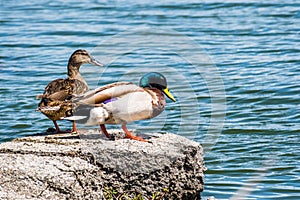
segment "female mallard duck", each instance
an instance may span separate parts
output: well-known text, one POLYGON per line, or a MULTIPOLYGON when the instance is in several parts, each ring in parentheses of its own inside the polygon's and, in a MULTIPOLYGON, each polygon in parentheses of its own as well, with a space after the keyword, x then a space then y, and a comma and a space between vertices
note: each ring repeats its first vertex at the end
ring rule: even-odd
POLYGON ((74 99, 75 108, 72 112, 70 117, 66 117, 63 119, 71 120, 75 120, 79 123, 87 125, 100 125, 102 131, 109 139, 110 137, 105 127, 105 124, 122 124, 122 128, 126 134, 126 138, 142 141, 147 141, 142 138, 137 136, 133 136, 126 128, 126 124, 133 121, 153 118, 161 113, 165 109, 166 101, 164 94, 173 101, 175 102, 175 99, 168 90, 166 78, 161 73, 152 72, 144 75, 140 80, 139 86, 129 82, 119 82, 107 85, 96 89, 85 94, 80 97, 74 99))
MULTIPOLYGON (((88 86, 86 82, 80 74, 79 70, 82 64, 87 63, 94 65, 101 66, 105 66, 99 62, 95 59, 85 50, 78 49, 74 52, 69 59, 67 68, 68 70, 68 78, 64 79, 57 79, 52 81, 48 83, 42 95, 38 95, 37 98, 38 99, 42 98, 38 106, 39 106, 37 110, 41 112, 53 121, 55 128, 57 133, 62 132, 56 122, 58 120, 65 116, 66 111, 64 107, 59 106, 66 101, 64 100, 68 100, 72 98, 72 95, 80 95, 88 91, 88 86)), ((77 123, 73 122, 73 129, 72 131, 76 132, 76 124, 77 123)))

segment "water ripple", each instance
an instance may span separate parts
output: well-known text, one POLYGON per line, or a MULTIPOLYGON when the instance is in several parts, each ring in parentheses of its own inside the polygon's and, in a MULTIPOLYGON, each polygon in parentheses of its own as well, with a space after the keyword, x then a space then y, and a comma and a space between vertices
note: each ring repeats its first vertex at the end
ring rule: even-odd
MULTIPOLYGON (((230 0, 196 1, 130 1, 100 1, 95 0, 71 2, 67 0, 47 1, 19 1, 13 0, 6 4, 1 3, 0 60, 0 89, 1 109, 0 142, 44 131, 53 124, 46 117, 34 111, 37 106, 35 95, 40 94, 51 79, 66 77, 66 66, 69 55, 77 48, 84 48, 94 53, 97 58, 109 65, 105 70, 86 65, 80 68, 91 88, 117 81, 131 81, 137 83, 140 76, 147 71, 160 71, 168 77, 170 88, 178 100, 177 104, 169 102, 165 112, 157 118, 129 124, 129 128, 144 132, 176 132, 204 144, 211 121, 224 114, 217 109, 212 113, 215 88, 210 88, 207 81, 204 77, 209 67, 203 60, 198 63, 203 71, 198 72, 177 52, 187 52, 191 55, 197 51, 185 45, 171 52, 162 47, 165 38, 172 40, 174 45, 179 44, 178 35, 167 31, 158 35, 157 40, 149 44, 148 39, 152 37, 154 29, 173 30, 187 36, 200 45, 213 61, 222 77, 226 93, 226 120, 223 129, 211 151, 204 152, 207 169, 203 197, 212 195, 219 199, 228 199, 241 190, 248 194, 247 199, 300 199, 299 179, 300 175, 299 161, 300 105, 299 33, 300 5, 296 0, 264 2, 256 0, 251 0, 246 2, 230 0), (137 47, 127 52, 121 51, 132 45, 128 39, 112 41, 113 35, 137 28, 145 30, 136 34, 137 40, 132 39, 137 47), (125 53, 116 56, 120 51, 125 53)), ((63 128, 70 128, 69 122, 59 122, 63 128)), ((194 56, 202 57, 204 54, 194 56)))

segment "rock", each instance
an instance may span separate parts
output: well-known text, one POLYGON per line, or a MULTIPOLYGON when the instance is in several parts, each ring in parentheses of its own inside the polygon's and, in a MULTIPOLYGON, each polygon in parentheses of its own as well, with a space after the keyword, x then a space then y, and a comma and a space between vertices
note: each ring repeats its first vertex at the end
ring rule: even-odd
MULTIPOLYGON (((140 196, 146 199, 200 199, 200 193, 203 189, 203 174, 205 170, 203 159, 202 147, 197 143, 180 136, 172 134, 157 134, 149 140, 153 143, 148 143, 124 139, 120 139, 113 141, 107 139, 96 130, 79 131, 79 134, 43 135, 20 138, 10 142, 0 144, 0 199, 115 199, 120 196, 131 198, 140 196)), ((119 130, 110 130, 115 135, 121 134, 119 130)))

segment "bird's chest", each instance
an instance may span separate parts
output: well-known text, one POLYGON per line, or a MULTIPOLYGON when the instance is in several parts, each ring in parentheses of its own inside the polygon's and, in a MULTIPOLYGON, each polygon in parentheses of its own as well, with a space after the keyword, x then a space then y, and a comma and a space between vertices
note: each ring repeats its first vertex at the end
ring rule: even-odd
POLYGON ((84 93, 88 91, 89 88, 88 88, 87 84, 86 84, 83 82, 79 80, 75 79, 71 80, 70 80, 66 83, 65 92, 66 90, 68 94, 71 95, 75 94, 79 95, 84 93))
POLYGON ((155 117, 161 113, 165 108, 166 104, 166 100, 164 95, 161 91, 156 89, 151 89, 155 92, 153 93, 152 94, 152 101, 153 117, 155 117))

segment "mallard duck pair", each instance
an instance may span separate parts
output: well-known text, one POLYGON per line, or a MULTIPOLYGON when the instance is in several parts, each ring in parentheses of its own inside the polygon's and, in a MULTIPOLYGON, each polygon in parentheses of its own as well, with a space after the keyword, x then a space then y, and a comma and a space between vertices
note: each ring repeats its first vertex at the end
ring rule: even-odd
POLYGON ((169 91, 166 78, 161 74, 156 72, 152 72, 144 75, 140 80, 139 86, 136 85, 130 82, 118 82, 103 86, 91 91, 87 92, 82 95, 73 97, 71 100, 67 99, 53 106, 47 106, 42 109, 48 112, 60 113, 55 116, 60 116, 60 119, 64 119, 83 124, 92 126, 99 125, 103 133, 109 138, 111 138, 105 127, 105 124, 122 124, 122 128, 126 134, 126 138, 142 141, 147 141, 144 139, 134 135, 127 129, 126 124, 133 121, 148 119, 155 117, 161 113, 164 109, 166 104, 165 94, 170 99, 175 102, 176 100, 169 91))

